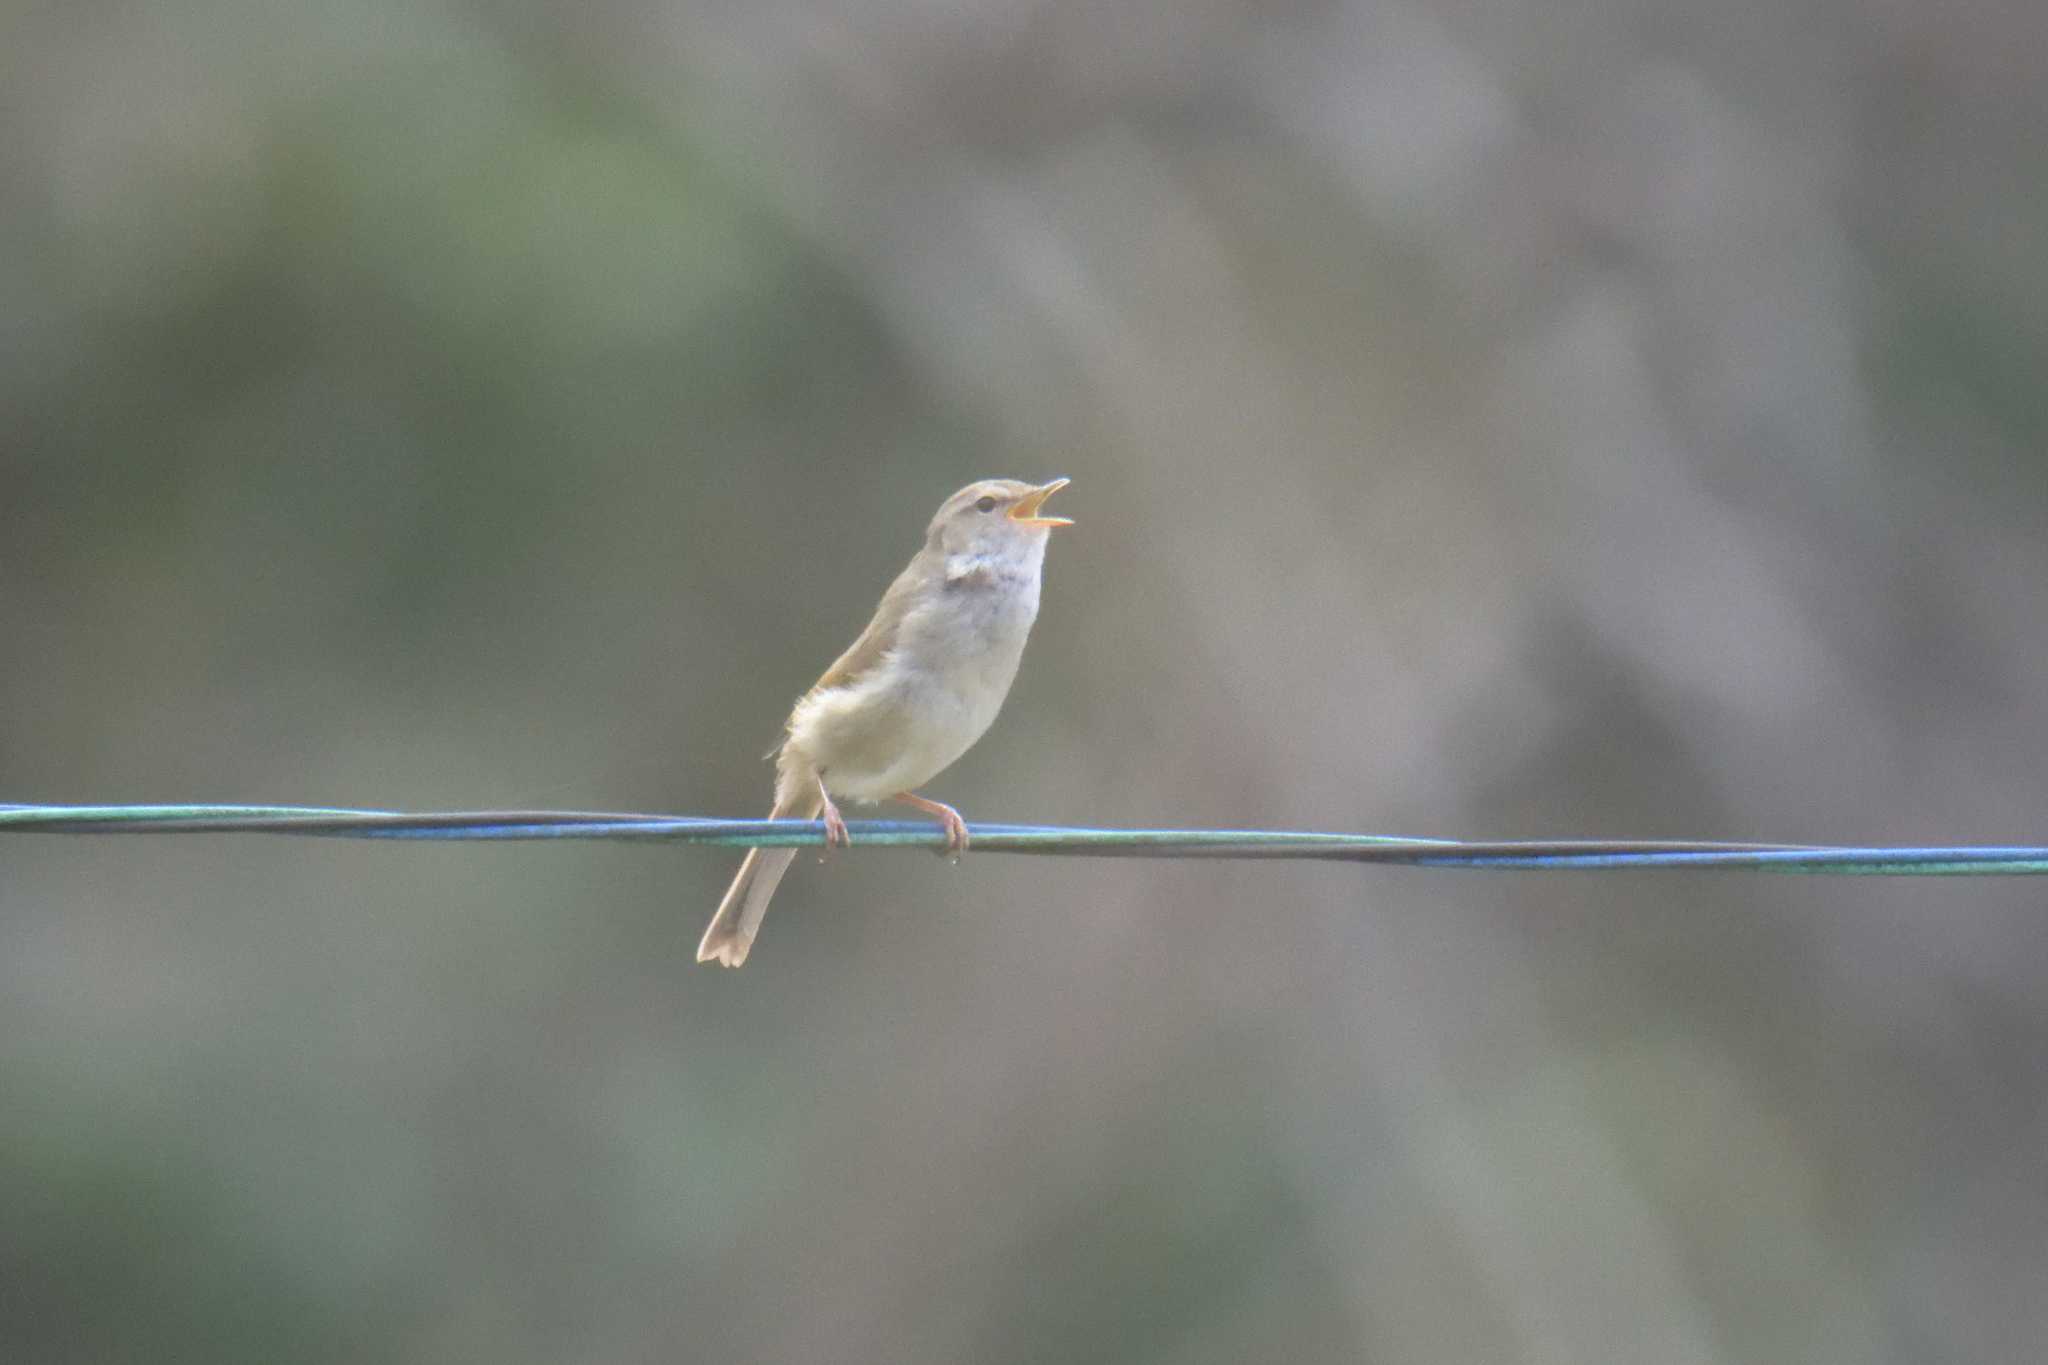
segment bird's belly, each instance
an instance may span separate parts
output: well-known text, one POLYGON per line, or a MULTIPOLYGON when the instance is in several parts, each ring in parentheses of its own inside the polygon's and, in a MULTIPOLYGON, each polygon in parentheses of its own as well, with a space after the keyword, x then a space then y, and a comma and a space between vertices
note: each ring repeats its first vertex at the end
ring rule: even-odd
POLYGON ((878 801, 921 786, 953 763, 973 745, 993 720, 995 708, 974 705, 971 701, 940 689, 919 689, 906 698, 906 704, 885 724, 873 727, 872 742, 848 746, 826 774, 827 786, 856 800, 878 801))
POLYGON ((851 688, 838 695, 820 696, 792 731, 791 742, 811 758, 832 793, 860 801, 880 801, 921 786, 956 761, 993 724, 1015 666, 997 675, 977 669, 964 676, 944 677, 897 672, 866 687, 851 688))

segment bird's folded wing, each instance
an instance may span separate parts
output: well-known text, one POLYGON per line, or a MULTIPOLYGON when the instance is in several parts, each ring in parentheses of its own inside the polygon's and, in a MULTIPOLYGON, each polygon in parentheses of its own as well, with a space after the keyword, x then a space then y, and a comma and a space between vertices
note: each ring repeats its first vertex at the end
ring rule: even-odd
POLYGON ((807 697, 826 690, 853 684, 879 663, 895 644, 905 617, 915 604, 920 585, 928 575, 926 557, 920 553, 904 570, 885 593, 874 616, 862 633, 806 693, 807 697))

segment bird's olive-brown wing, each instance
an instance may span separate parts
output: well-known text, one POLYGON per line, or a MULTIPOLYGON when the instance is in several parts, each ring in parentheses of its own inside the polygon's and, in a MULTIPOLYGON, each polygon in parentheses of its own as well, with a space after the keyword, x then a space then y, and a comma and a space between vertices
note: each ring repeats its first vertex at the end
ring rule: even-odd
POLYGON ((889 587, 864 631, 821 676, 806 695, 855 683, 879 662, 896 643, 903 621, 918 599, 920 588, 931 576, 932 566, 926 553, 920 552, 889 587))
POLYGON ((859 637, 830 665, 821 677, 797 701, 783 727, 784 732, 765 757, 774 758, 781 751, 791 724, 804 702, 822 691, 853 684, 879 663, 895 643, 904 618, 915 602, 919 585, 929 575, 925 554, 920 552, 886 591, 874 615, 859 637))

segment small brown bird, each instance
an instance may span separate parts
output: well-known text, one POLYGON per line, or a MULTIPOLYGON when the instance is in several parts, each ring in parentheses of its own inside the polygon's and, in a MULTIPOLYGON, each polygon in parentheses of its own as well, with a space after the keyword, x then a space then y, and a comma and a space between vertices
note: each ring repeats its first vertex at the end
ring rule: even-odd
MULTIPOLYGON (((1009 479, 974 482, 946 500, 929 525, 924 545, 888 589, 868 627, 795 705, 776 752, 777 779, 771 819, 811 820, 823 813, 829 845, 851 843, 833 795, 867 803, 895 798, 939 818, 955 856, 969 844, 966 824, 956 809, 913 792, 964 754, 992 724, 1010 688, 1039 605, 1043 559, 1050 529, 1072 522, 1040 513, 1045 501, 1070 481, 1062 478, 1037 487, 1009 479)), ((799 850, 750 848, 700 943, 696 959, 736 967, 744 963, 774 890, 799 850)))

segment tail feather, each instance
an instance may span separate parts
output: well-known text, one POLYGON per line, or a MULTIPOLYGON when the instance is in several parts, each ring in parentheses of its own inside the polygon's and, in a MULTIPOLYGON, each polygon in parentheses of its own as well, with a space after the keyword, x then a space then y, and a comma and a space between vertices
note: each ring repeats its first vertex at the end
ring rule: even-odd
MULTIPOLYGON (((800 850, 792 847, 762 848, 749 849, 702 938, 696 955, 699 963, 716 960, 727 967, 742 966, 778 884, 800 850)), ((822 805, 814 801, 806 810, 779 802, 767 818, 814 819, 822 805)))

